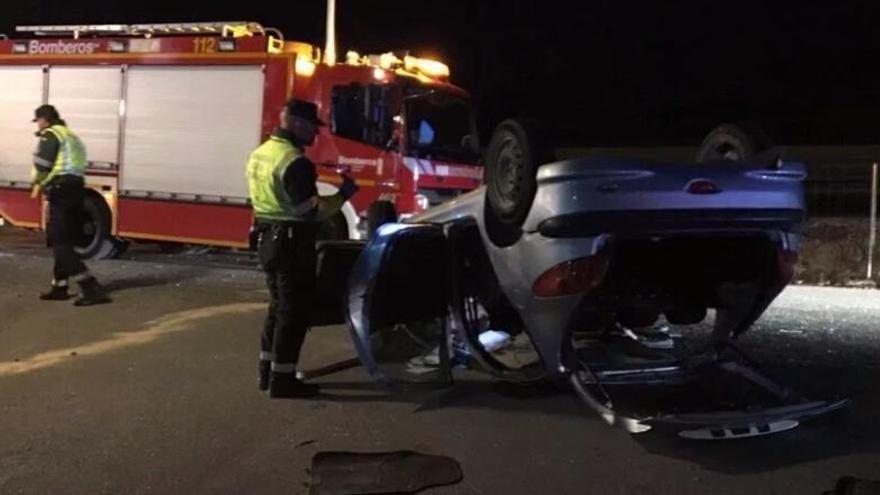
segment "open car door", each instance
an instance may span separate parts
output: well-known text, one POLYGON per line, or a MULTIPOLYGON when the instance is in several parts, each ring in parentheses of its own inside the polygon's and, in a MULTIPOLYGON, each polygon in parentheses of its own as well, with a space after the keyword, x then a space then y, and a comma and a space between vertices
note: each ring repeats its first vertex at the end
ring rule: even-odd
POLYGON ((311 327, 346 324, 344 304, 348 280, 353 268, 365 246, 365 242, 354 240, 318 241, 316 247, 317 261, 316 298, 311 314, 311 327))
POLYGON ((345 305, 347 319, 359 357, 372 378, 383 384, 397 388, 440 387, 452 385, 448 352, 447 329, 449 271, 446 238, 441 227, 427 224, 385 224, 379 229, 358 258, 349 277, 345 305))

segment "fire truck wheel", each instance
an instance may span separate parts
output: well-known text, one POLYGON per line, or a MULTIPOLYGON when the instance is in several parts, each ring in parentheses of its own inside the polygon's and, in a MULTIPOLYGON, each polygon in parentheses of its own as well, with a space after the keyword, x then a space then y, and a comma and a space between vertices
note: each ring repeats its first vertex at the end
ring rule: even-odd
POLYGON ((503 225, 520 227, 526 219, 536 192, 536 173, 540 165, 553 161, 553 155, 547 131, 534 121, 515 119, 511 119, 503 122, 496 128, 486 151, 485 162, 485 182, 487 186, 487 204, 495 220, 503 225))
POLYGON ((347 240, 349 237, 348 224, 343 213, 339 212, 332 217, 321 223, 317 236, 317 240, 347 240))
POLYGON ((773 142, 765 132, 756 125, 748 123, 733 123, 721 125, 713 129, 703 141, 696 158, 697 163, 702 163, 726 161, 738 161, 750 158, 773 147, 773 142))
POLYGON ((378 228, 382 225, 388 223, 395 223, 397 220, 397 214, 395 206, 392 202, 384 200, 378 200, 371 203, 368 208, 367 217, 367 223, 368 237, 371 238, 378 228))
POLYGON ((126 252, 129 247, 131 243, 129 240, 124 239, 114 238, 112 241, 114 249, 112 256, 113 258, 120 256, 126 252))
POLYGON ((111 213, 101 197, 91 193, 86 196, 83 206, 84 216, 80 240, 74 248, 78 255, 83 259, 98 260, 112 257, 116 250, 110 234, 111 213))

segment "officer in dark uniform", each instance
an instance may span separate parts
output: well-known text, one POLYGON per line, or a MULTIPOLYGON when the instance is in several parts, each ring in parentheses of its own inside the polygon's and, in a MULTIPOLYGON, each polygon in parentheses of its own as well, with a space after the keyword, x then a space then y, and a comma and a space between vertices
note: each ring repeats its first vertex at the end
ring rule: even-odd
POLYGON ((310 310, 314 300, 316 285, 316 234, 319 223, 333 216, 356 191, 358 186, 344 174, 338 194, 319 197, 316 184, 317 174, 315 166, 304 154, 304 148, 313 144, 319 126, 324 124, 317 118, 317 106, 306 101, 291 100, 283 108, 280 115, 280 124, 271 137, 249 156, 246 172, 255 221, 252 235, 256 241, 260 263, 267 276, 270 302, 262 336, 259 369, 259 390, 268 390, 271 398, 309 397, 319 393, 316 385, 303 383, 296 375, 299 355, 310 321, 310 310))
POLYGON ((54 262, 54 276, 50 290, 40 295, 42 300, 65 300, 69 298, 68 281, 72 279, 80 284, 80 295, 73 303, 78 306, 84 306, 110 302, 110 300, 73 249, 82 228, 84 218, 83 205, 86 194, 83 177, 87 164, 85 147, 79 137, 67 127, 54 106, 43 105, 36 109, 33 121, 38 127, 37 137, 41 138, 34 156, 33 191, 35 197, 42 190, 48 202, 47 244, 53 248, 54 262))

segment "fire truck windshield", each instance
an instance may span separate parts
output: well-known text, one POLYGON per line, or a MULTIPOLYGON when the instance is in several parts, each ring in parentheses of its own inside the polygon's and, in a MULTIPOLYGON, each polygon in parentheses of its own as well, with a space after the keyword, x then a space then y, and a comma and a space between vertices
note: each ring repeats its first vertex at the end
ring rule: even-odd
POLYGON ((420 158, 444 160, 462 163, 477 163, 478 154, 471 143, 474 143, 475 127, 471 106, 467 100, 456 95, 434 91, 409 96, 406 101, 407 154, 420 158))

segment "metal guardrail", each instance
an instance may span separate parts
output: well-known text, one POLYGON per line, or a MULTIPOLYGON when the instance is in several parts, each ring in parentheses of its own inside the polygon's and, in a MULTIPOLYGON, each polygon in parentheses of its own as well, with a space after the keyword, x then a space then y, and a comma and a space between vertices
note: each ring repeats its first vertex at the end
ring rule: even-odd
POLYGON ((808 177, 805 183, 805 191, 808 209, 811 216, 864 216, 869 212, 871 200, 871 176, 872 162, 852 162, 850 163, 832 163, 808 164, 808 177))

